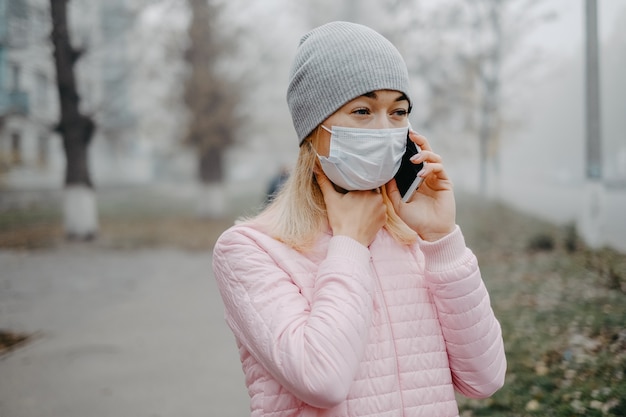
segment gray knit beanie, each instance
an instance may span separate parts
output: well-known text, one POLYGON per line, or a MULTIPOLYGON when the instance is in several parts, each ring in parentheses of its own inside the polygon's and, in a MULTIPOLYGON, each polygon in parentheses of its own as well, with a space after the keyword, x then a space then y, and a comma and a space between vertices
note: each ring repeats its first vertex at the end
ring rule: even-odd
POLYGON ((409 80, 407 67, 398 50, 385 38, 377 32, 363 25, 346 22, 332 22, 314 29, 302 37, 292 66, 287 94, 287 100, 300 144, 318 125, 349 101, 368 92, 383 89, 402 91, 409 99, 409 80))

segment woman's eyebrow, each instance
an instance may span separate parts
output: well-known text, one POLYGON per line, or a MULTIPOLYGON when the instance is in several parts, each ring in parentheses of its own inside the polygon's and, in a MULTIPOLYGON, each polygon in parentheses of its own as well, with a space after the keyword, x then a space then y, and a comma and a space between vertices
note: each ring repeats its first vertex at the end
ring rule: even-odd
MULTIPOLYGON (((377 99, 378 98, 376 92, 372 91, 364 94, 363 93, 361 97, 365 97, 373 99, 377 99)), ((402 93, 396 98, 395 102, 404 101, 409 101, 408 97, 403 93, 402 93)))
POLYGON ((408 97, 403 93, 395 100, 396 102, 403 101, 409 101, 408 97))

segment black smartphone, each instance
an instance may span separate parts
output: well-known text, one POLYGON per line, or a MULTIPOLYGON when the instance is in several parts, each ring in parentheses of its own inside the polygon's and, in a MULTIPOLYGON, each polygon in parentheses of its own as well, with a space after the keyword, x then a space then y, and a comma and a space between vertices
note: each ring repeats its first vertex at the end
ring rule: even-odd
POLYGON ((403 202, 407 202, 418 188, 423 180, 423 179, 416 174, 423 168, 423 163, 413 164, 410 160, 411 157, 419 152, 419 149, 415 143, 407 136, 406 150, 403 156, 400 168, 394 177, 401 195, 403 202))

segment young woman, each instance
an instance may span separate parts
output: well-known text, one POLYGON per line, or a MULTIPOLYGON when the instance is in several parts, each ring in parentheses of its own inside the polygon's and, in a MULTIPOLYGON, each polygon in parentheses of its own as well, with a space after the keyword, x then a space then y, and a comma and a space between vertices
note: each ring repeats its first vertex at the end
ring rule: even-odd
POLYGON ((455 223, 455 202, 451 183, 439 157, 424 137, 409 129, 408 115, 411 110, 407 68, 397 49, 378 33, 364 26, 345 22, 334 22, 316 28, 302 38, 292 69, 287 98, 300 146, 299 158, 292 174, 272 204, 256 217, 242 221, 222 234, 214 249, 213 268, 225 307, 226 320, 236 338, 254 416, 458 416, 454 390, 473 398, 488 397, 503 385, 506 363, 499 324, 494 316, 475 256, 466 246, 461 231, 455 223), (405 149, 407 134, 422 150, 413 163, 427 163, 419 175, 425 180, 408 202, 402 202, 394 177, 405 149))

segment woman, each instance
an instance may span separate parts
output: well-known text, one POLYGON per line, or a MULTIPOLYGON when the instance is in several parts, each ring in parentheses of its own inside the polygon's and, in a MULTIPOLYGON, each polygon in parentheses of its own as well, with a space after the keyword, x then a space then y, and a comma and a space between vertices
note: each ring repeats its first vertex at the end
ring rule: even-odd
POLYGON ((438 156, 424 137, 409 129, 408 116, 411 109, 406 65, 396 48, 378 33, 362 25, 336 21, 314 29, 302 38, 292 69, 287 98, 301 148, 295 169, 272 204, 256 217, 243 221, 223 233, 214 249, 213 267, 224 304, 226 320, 236 338, 254 416, 458 416, 454 391, 480 399, 491 395, 503 385, 506 363, 499 324, 495 318, 474 255, 465 245, 463 236, 455 221, 455 203, 451 183, 438 156), (410 131, 409 138, 423 149, 412 162, 426 163, 419 175, 425 180, 413 197, 404 204, 394 179, 410 131))

